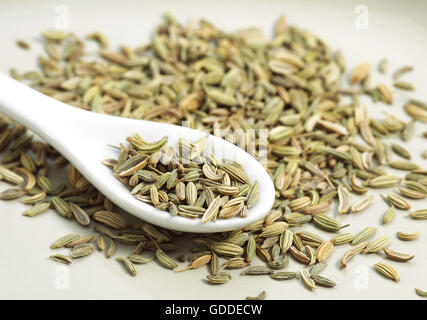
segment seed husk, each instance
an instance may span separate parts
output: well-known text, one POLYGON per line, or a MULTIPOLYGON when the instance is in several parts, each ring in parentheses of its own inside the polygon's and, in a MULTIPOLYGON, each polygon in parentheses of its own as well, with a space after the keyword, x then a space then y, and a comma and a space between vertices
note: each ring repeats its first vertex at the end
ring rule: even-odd
POLYGON ((23 214, 24 216, 33 217, 45 212, 49 209, 50 205, 49 201, 44 203, 40 203, 35 205, 29 209, 25 210, 23 214))
POLYGON ((116 213, 104 210, 102 210, 95 212, 92 217, 96 220, 96 221, 101 222, 115 229, 122 229, 126 228, 127 224, 125 219, 120 215, 116 213))
POLYGON ((329 256, 330 256, 333 251, 334 247, 334 240, 329 240, 321 243, 316 252, 316 257, 319 262, 325 262, 329 256))
POLYGON ((318 275, 311 275, 311 277, 315 283, 317 285, 328 288, 332 288, 336 286, 336 283, 333 281, 325 277, 318 275))
POLYGON ((76 221, 81 225, 86 226, 90 224, 90 219, 88 215, 84 210, 74 203, 70 202, 69 205, 72 213, 76 221))
POLYGON ((412 71, 413 69, 413 67, 408 65, 398 68, 393 74, 393 79, 396 80, 397 80, 402 76, 407 73, 412 71))
POLYGON ((23 183, 24 183, 24 179, 20 176, 7 168, 4 166, 0 166, 0 174, 4 180, 5 180, 13 184, 19 185, 23 183))
POLYGON ((369 206, 372 202, 374 198, 374 195, 370 195, 362 198, 358 201, 351 207, 351 211, 354 213, 358 213, 360 212, 369 206))
POLYGON ((299 276, 300 275, 296 272, 283 271, 279 271, 272 274, 270 274, 270 277, 275 280, 288 280, 297 279, 299 276))
POLYGON ((205 223, 216 219, 216 216, 219 210, 220 206, 221 202, 220 204, 221 199, 220 196, 217 196, 210 204, 203 215, 202 220, 203 223, 205 223))
POLYGON ((361 253, 367 247, 368 243, 369 242, 361 242, 357 244, 345 253, 342 258, 340 264, 340 268, 346 268, 348 262, 352 260, 355 256, 361 253))
POLYGON ((16 43, 19 47, 25 50, 29 50, 31 47, 29 43, 23 40, 17 40, 16 43))
POLYGON ((264 266, 250 266, 241 273, 241 275, 270 275, 274 273, 274 271, 264 266))
POLYGON ((297 235, 302 239, 300 240, 306 241, 315 242, 319 244, 320 245, 324 240, 319 236, 313 233, 306 231, 301 231, 303 232, 299 232, 295 235, 297 235))
POLYGON ((383 248, 384 252, 387 258, 392 260, 402 262, 406 262, 411 260, 416 256, 396 252, 386 248, 383 248))
POLYGON ((308 256, 303 252, 297 249, 296 247, 292 246, 289 249, 289 253, 298 261, 304 264, 309 264, 311 260, 309 256, 308 256))
POLYGON ((388 60, 386 58, 382 58, 384 59, 381 59, 378 65, 378 69, 380 73, 384 73, 383 74, 387 72, 388 66, 388 60))
POLYGON ((312 290, 312 289, 316 289, 316 285, 314 280, 311 277, 308 271, 304 269, 300 271, 301 278, 303 282, 306 287, 312 290))
POLYGON ((27 191, 27 192, 32 190, 36 184, 36 179, 34 175, 29 171, 24 168, 17 167, 16 166, 15 171, 24 178, 25 183, 24 190, 27 191))
POLYGON ((333 238, 335 247, 336 246, 339 245, 341 245, 352 242, 355 237, 355 235, 351 233, 346 233, 337 236, 333 238))
POLYGON ((323 262, 319 262, 312 266, 309 272, 312 277, 316 275, 318 275, 326 268, 327 264, 323 262))
POLYGON ((390 238, 387 236, 382 236, 369 243, 368 244, 366 248, 363 252, 366 253, 373 253, 378 252, 385 248, 389 245, 390 241, 390 238))
POLYGON ((32 196, 25 198, 23 201, 24 204, 33 204, 41 201, 46 198, 46 193, 44 192, 39 192, 32 196))
POLYGON ((59 197, 55 196, 51 198, 51 202, 53 205, 56 211, 61 215, 65 217, 70 217, 72 213, 71 214, 71 209, 70 205, 66 201, 59 197))
POLYGON ((107 259, 112 257, 114 254, 116 250, 116 245, 114 240, 110 238, 109 241, 108 250, 107 248, 106 257, 107 259))
POLYGON ((382 83, 377 86, 379 87, 377 87, 383 98, 384 102, 385 102, 388 104, 392 104, 393 102, 393 96, 391 91, 389 87, 383 83, 382 83))
POLYGON ((405 210, 409 210, 411 207, 409 203, 402 197, 396 194, 388 194, 386 200, 387 201, 389 205, 393 205, 395 207, 399 209, 405 210))
POLYGON ((417 210, 410 213, 409 216, 413 218, 414 219, 418 220, 422 220, 427 219, 427 209, 420 209, 422 210, 417 210))
POLYGON ((266 291, 262 291, 259 295, 254 297, 249 297, 251 296, 246 297, 246 300, 264 300, 266 297, 266 291))
POLYGON ((418 165, 412 162, 408 161, 401 160, 399 161, 393 161, 388 163, 389 166, 395 169, 406 170, 410 171, 415 170, 420 168, 418 165))
POLYGON ((285 254, 289 249, 292 245, 293 241, 293 236, 294 236, 291 230, 290 229, 286 229, 281 235, 279 241, 280 246, 282 254, 285 254))
POLYGON ((155 255, 160 264, 169 269, 173 269, 177 267, 178 266, 176 262, 165 253, 164 251, 159 248, 158 248, 155 255))
POLYGON ((201 267, 209 263, 212 257, 211 253, 206 255, 203 255, 200 257, 194 260, 189 266, 182 269, 177 270, 174 272, 179 272, 191 269, 196 269, 201 267))
POLYGON ((249 179, 245 172, 235 166, 227 164, 222 165, 218 166, 227 173, 231 177, 241 183, 248 184, 250 183, 249 179))
POLYGON ((248 264, 244 259, 240 257, 235 257, 237 258, 232 258, 230 259, 222 265, 221 269, 241 269, 247 266, 248 264))
POLYGON ((372 237, 376 234, 377 229, 373 227, 368 227, 364 229, 357 234, 356 235, 350 244, 354 246, 362 242, 363 242, 372 237))
POLYGON ((386 212, 383 217, 382 222, 382 224, 386 224, 390 222, 394 219, 395 213, 395 207, 392 205, 386 212))
POLYGON ((330 217, 325 214, 319 214, 315 216, 313 220, 316 225, 323 229, 327 231, 333 232, 337 232, 343 228, 349 226, 347 225, 342 226, 338 221, 330 217))
POLYGON ((155 184, 152 184, 150 188, 150 198, 153 205, 157 207, 160 204, 159 195, 158 189, 156 188, 155 184))
POLYGON ((214 284, 223 284, 229 281, 231 278, 232 277, 227 274, 219 274, 215 275, 208 275, 207 278, 209 283, 214 284))
POLYGON ((413 241, 418 239, 420 235, 420 233, 418 232, 407 233, 401 232, 397 232, 397 235, 400 240, 407 241, 413 241))
POLYGON ((421 297, 427 297, 427 291, 424 291, 420 289, 416 288, 415 290, 417 295, 421 297))
POLYGON ((150 258, 146 258, 138 254, 131 254, 127 256, 127 260, 128 259, 134 264, 144 264, 149 262, 153 260, 154 256, 150 258))
POLYGON ((350 83, 352 84, 359 83, 366 79, 369 75, 370 71, 371 68, 370 63, 363 63, 359 65, 352 71, 352 72, 350 76, 350 83))
POLYGON ((72 262, 71 258, 62 254, 55 254, 50 256, 49 257, 49 258, 55 261, 66 264, 71 264, 72 262))
POLYGON ((256 249, 256 255, 263 261, 268 264, 270 262, 273 260, 271 256, 271 255, 268 250, 259 246, 257 246, 256 249))
POLYGON ((49 179, 45 176, 44 175, 40 175, 37 179, 37 184, 39 185, 41 189, 47 193, 51 194, 53 191, 53 186, 49 179))
POLYGON ((427 123, 427 110, 424 110, 424 109, 413 104, 406 104, 404 107, 405 111, 415 120, 420 121, 424 123, 427 123))
POLYGON ((401 178, 395 176, 389 175, 384 175, 376 177, 368 182, 368 186, 374 188, 387 188, 392 187, 398 183, 401 182, 401 178))
POLYGON ((51 249, 54 249, 63 247, 69 243, 81 237, 80 236, 79 234, 69 234, 60 238, 53 243, 51 245, 51 249))
POLYGON ((306 196, 307 197, 303 197, 292 200, 290 204, 290 207, 292 211, 298 211, 310 205, 311 204, 311 200, 310 197, 306 196))
POLYGON ((195 185, 193 182, 189 182, 186 186, 186 201, 188 205, 193 206, 197 199, 197 190, 195 185))
POLYGON ((285 231, 288 227, 288 224, 285 222, 276 222, 264 228, 262 234, 261 232, 260 237, 265 237, 265 238, 274 236, 279 235, 285 231))
POLYGON ((348 189, 344 187, 341 185, 339 185, 338 188, 338 194, 339 202, 338 213, 339 215, 348 213, 350 209, 351 203, 350 204, 351 198, 350 194, 348 190, 348 189))
POLYGON ((127 258, 125 257, 117 257, 116 260, 122 263, 130 274, 132 277, 136 276, 136 272, 137 273, 135 265, 127 258))
POLYGON ((105 235, 99 234, 96 241, 96 245, 99 251, 101 251, 105 250, 106 244, 106 240, 104 236, 105 235))
POLYGON ((399 192, 404 196, 411 199, 424 199, 426 195, 425 193, 414 190, 407 188, 399 187, 399 192))
POLYGON ((411 156, 409 152, 403 147, 397 144, 393 143, 391 145, 392 150, 398 155, 406 159, 410 160, 411 158, 411 156))
POLYGON ((64 247, 69 248, 71 248, 78 245, 90 243, 95 237, 90 235, 91 236, 87 236, 81 237, 66 244, 65 245, 64 247))
POLYGON ((18 188, 10 188, 5 190, 0 193, 0 199, 3 200, 11 200, 19 198, 26 194, 27 193, 23 190, 18 188))
POLYGON ((379 262, 374 265, 376 271, 386 277, 390 279, 396 281, 394 282, 399 282, 400 280, 399 276, 397 272, 394 268, 387 264, 383 262, 379 262))

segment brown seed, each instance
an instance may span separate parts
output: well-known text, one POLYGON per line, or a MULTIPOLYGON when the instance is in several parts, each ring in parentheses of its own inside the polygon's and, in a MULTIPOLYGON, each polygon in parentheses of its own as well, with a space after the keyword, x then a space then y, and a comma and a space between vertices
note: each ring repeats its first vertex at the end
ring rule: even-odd
POLYGON ((399 282, 401 280, 400 279, 397 272, 394 268, 387 264, 382 262, 378 262, 378 263, 374 265, 376 271, 388 278, 394 280, 395 282, 399 282))
POLYGON ((81 208, 77 205, 71 202, 69 203, 71 210, 71 211, 74 217, 78 223, 84 226, 86 226, 90 224, 90 219, 87 213, 81 208))
POLYGON ((116 213, 108 211, 102 210, 95 212, 92 217, 97 221, 101 222, 115 229, 122 229, 126 228, 127 224, 125 219, 120 215, 116 213))

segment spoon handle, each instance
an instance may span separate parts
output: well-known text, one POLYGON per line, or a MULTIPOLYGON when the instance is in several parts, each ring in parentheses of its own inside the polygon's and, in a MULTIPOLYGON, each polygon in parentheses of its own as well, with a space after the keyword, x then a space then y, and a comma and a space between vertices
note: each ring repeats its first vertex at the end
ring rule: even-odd
POLYGON ((55 136, 65 129, 65 125, 72 120, 75 111, 68 107, 64 104, 37 91, 5 75, 0 73, 0 112, 30 129, 48 142, 55 136))

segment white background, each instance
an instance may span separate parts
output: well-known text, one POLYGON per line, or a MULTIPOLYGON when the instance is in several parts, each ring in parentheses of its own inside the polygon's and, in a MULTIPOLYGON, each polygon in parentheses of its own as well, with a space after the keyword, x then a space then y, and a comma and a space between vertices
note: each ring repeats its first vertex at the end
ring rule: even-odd
MULTIPOLYGON (((299 281, 278 282, 264 276, 255 277, 239 276, 240 271, 233 272, 233 280, 223 286, 211 286, 203 281, 207 273, 206 268, 177 274, 161 267, 155 262, 138 267, 138 277, 131 278, 115 259, 106 260, 99 252, 75 262, 68 268, 47 259, 52 252, 49 248, 51 242, 64 234, 75 232, 86 234, 92 233, 50 211, 34 218, 23 217, 22 213, 27 207, 17 201, 0 202, 0 299, 66 299, 218 299, 243 299, 266 289, 268 299, 416 299, 415 286, 427 291, 427 277, 424 272, 427 265, 427 221, 415 221, 408 218, 408 212, 397 211, 395 220, 388 226, 378 225, 387 207, 377 192, 375 204, 359 214, 340 217, 343 224, 352 224, 342 232, 357 232, 369 225, 378 227, 377 236, 389 235, 392 240, 390 248, 396 251, 415 254, 416 258, 408 263, 389 262, 399 271, 401 282, 396 283, 379 276, 373 269, 373 264, 384 259, 382 255, 364 255, 356 257, 345 270, 339 270, 339 261, 347 246, 338 247, 329 259, 329 266, 322 274, 339 283, 335 289, 318 288, 315 292, 308 291, 299 281), (420 239, 409 244, 396 238, 396 231, 408 232, 421 231, 420 239), (58 282, 64 275, 69 274, 69 289, 57 290, 58 282), (367 286, 359 286, 361 278, 367 286)), ((101 30, 108 34, 112 48, 124 43, 135 46, 146 42, 153 27, 161 21, 161 14, 169 10, 180 22, 188 22, 190 17, 204 17, 226 31, 248 26, 260 26, 269 36, 280 13, 286 15, 288 22, 310 30, 323 38, 334 48, 342 48, 349 68, 366 61, 373 62, 374 70, 381 57, 388 57, 390 69, 386 77, 373 77, 372 82, 391 83, 391 72, 400 66, 409 64, 415 66, 415 71, 404 78, 416 85, 417 91, 411 95, 427 101, 427 84, 425 77, 427 66, 426 18, 427 2, 419 1, 279 1, 129 1, 75 1, 0 1, 0 72, 7 72, 12 65, 20 71, 35 70, 36 56, 41 50, 39 31, 50 29, 54 26, 56 6, 64 4, 69 10, 69 29, 82 37, 88 32, 101 30), (355 7, 360 4, 366 5, 369 13, 369 29, 360 31, 355 28, 355 7), (17 37, 32 43, 31 51, 25 51, 14 46, 17 37)), ((369 114, 380 120, 387 111, 408 122, 409 118, 401 109, 405 99, 396 97, 393 107, 367 102, 369 114)), ((417 133, 413 140, 405 145, 414 155, 413 160, 427 167, 419 155, 427 146, 426 139, 420 138, 420 132, 427 130, 427 126, 417 122, 417 133)), ((411 201, 414 210, 427 207, 427 200, 411 201)), ((292 260, 287 270, 300 270, 303 266, 292 260)), ((330 234, 314 229, 311 225, 306 228, 328 238, 330 234)), ((124 247, 120 252, 124 254, 133 249, 124 247)), ((0 182, 0 190, 7 188, 6 184, 0 182)), ((335 206, 332 214, 337 215, 335 206)), ((395 171, 402 176, 406 173, 395 171)))

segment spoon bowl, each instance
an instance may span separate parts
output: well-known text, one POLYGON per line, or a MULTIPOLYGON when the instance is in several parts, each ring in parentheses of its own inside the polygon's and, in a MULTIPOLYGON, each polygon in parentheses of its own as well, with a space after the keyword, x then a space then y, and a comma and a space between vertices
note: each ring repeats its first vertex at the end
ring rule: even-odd
POLYGON ((156 141, 167 135, 169 145, 175 145, 179 138, 185 138, 190 141, 205 137, 207 133, 185 127, 165 123, 123 118, 91 112, 68 105, 45 95, 18 82, 0 73, 0 112, 30 129, 53 147, 72 163, 83 176, 105 196, 118 206, 127 212, 147 222, 169 229, 186 232, 208 233, 228 231, 238 229, 262 219, 273 206, 275 190, 271 179, 260 163, 248 153, 229 142, 212 135, 208 137, 208 150, 213 150, 218 159, 224 158, 234 160, 240 163, 252 183, 258 180, 260 195, 258 202, 250 209, 247 217, 236 217, 228 219, 219 219, 214 222, 201 223, 201 219, 191 219, 179 216, 173 216, 168 212, 159 210, 152 206, 138 200, 129 192, 128 188, 119 182, 113 175, 112 170, 101 163, 104 158, 118 158, 119 150, 111 147, 125 142, 127 137, 139 133, 146 141, 156 141))

